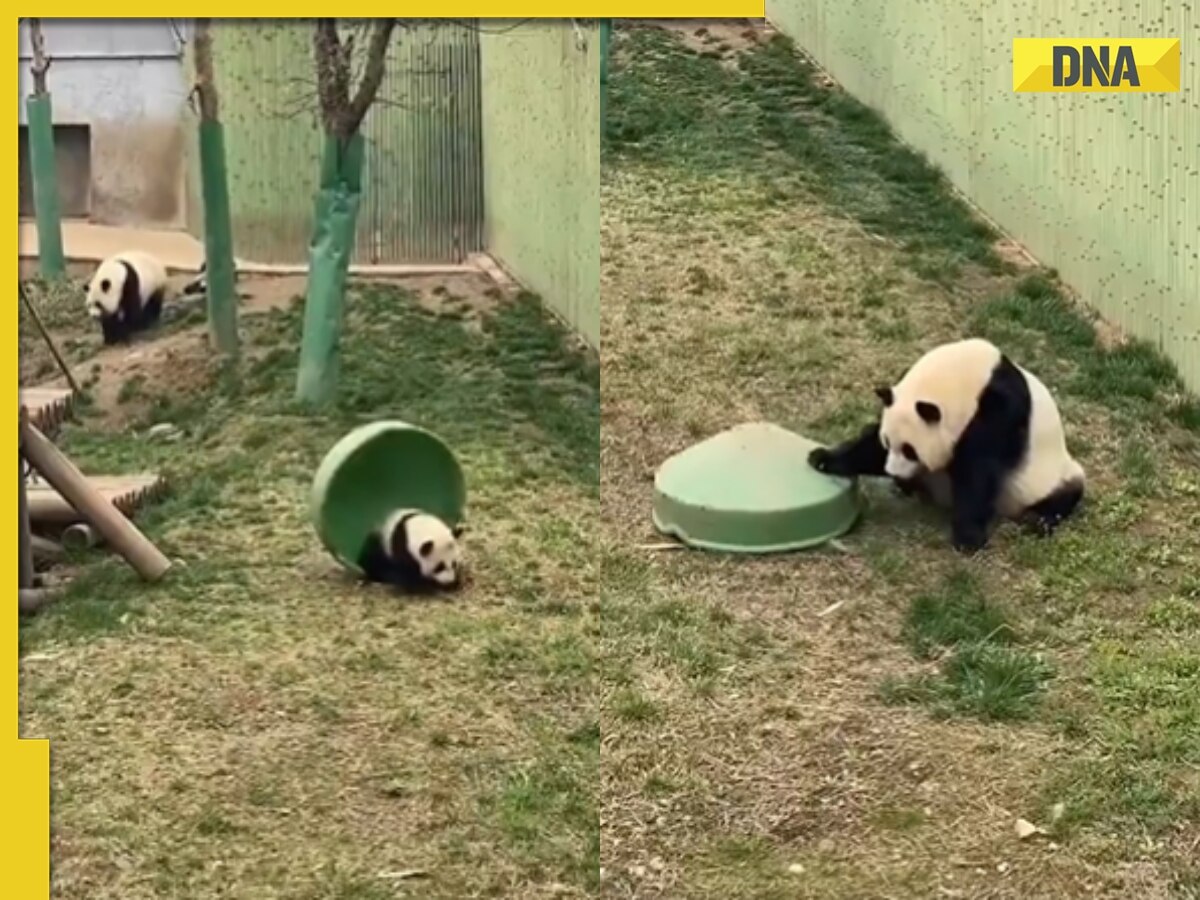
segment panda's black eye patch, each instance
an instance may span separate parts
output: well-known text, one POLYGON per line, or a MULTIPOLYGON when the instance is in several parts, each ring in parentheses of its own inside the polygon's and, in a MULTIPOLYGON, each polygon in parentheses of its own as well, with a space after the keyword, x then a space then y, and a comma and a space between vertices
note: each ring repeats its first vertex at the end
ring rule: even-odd
POLYGON ((100 284, 100 288, 102 292, 106 293, 110 290, 111 286, 111 282, 107 279, 103 279, 100 284))
POLYGON ((911 444, 906 443, 901 446, 901 452, 905 458, 912 462, 918 462, 920 458, 911 444))
POLYGON ((929 424, 937 424, 941 419, 941 409, 935 404, 922 401, 916 402, 916 410, 921 419, 929 424))
POLYGON ((433 551, 434 545, 433 541, 427 540, 421 544, 418 551, 421 557, 428 557, 433 551))

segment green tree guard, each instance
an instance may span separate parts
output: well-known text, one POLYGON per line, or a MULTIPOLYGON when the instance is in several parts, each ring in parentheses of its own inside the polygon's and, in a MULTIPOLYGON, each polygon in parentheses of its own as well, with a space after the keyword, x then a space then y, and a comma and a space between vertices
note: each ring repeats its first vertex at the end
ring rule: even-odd
POLYGON ((309 270, 296 396, 302 402, 312 405, 324 405, 334 398, 339 370, 338 346, 342 327, 345 286, 355 239, 355 227, 360 204, 365 142, 360 133, 345 140, 327 134, 323 153, 320 186, 316 197, 313 236, 309 251, 309 270))
POLYGON ((27 98, 27 111, 30 169, 32 177, 38 239, 39 268, 45 278, 58 278, 65 274, 65 259, 63 245, 56 168, 51 101, 49 94, 35 95, 27 98))
POLYGON ((199 126, 200 164, 203 203, 208 315, 210 338, 218 352, 235 358, 239 351, 237 297, 232 236, 232 228, 222 123, 218 121, 202 121, 199 126))
POLYGON ((199 136, 201 187, 204 212, 205 255, 207 272, 207 301, 210 341, 217 351, 232 359, 237 357, 239 348, 236 282, 223 127, 219 117, 219 97, 215 79, 212 50, 213 44, 211 19, 198 17, 195 21, 193 52, 195 76, 195 94, 198 99, 200 117, 199 136))

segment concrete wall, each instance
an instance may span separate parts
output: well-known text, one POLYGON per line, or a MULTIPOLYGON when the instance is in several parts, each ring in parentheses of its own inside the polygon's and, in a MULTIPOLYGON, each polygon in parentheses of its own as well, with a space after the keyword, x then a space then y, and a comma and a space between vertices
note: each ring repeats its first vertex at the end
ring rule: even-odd
MULTIPOLYGON (((181 62, 181 49, 175 32, 168 20, 41 20, 47 54, 53 59, 47 78, 56 126, 62 126, 56 148, 61 173, 64 214, 84 215, 101 224, 181 227, 185 221, 185 158, 188 151, 182 125, 188 88, 181 62)), ((21 20, 19 42, 19 88, 23 99, 31 93, 30 48, 26 21, 21 20)), ((25 192, 29 174, 21 166, 22 212, 31 211, 25 192)), ((26 125, 26 110, 22 98, 19 124, 26 125)))
POLYGON ((483 172, 484 176, 485 240, 489 250, 514 276, 542 297, 543 301, 595 347, 599 349, 599 111, 600 45, 598 24, 580 22, 578 32, 569 20, 544 20, 511 27, 513 23, 489 19, 481 43, 483 172))
POLYGON ((1194 4, 1092 4, 1069 0, 1008 0, 1003 4, 933 0, 767 0, 768 18, 855 96, 882 112, 904 140, 930 157, 965 194, 1076 289, 1109 320, 1157 344, 1177 363, 1187 383, 1200 390, 1200 69, 1193 52, 1200 46, 1200 9, 1194 4), (1012 89, 1012 38, 1078 36, 1182 38, 1182 89, 1176 94, 1015 94, 1012 89))

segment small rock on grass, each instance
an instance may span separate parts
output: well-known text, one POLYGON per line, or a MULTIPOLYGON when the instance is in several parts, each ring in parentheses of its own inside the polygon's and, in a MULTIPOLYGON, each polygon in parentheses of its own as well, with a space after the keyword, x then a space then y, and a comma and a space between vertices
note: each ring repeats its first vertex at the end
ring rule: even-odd
POLYGON ((1014 824, 1014 828, 1019 839, 1024 840, 1034 835, 1045 834, 1045 830, 1038 826, 1022 818, 1018 818, 1014 824))

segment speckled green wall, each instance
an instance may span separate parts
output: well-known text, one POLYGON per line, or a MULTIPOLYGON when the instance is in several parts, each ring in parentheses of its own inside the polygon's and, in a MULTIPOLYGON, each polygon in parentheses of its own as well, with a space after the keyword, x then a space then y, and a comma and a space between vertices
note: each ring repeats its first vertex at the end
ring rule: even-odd
POLYGON ((966 3, 959 0, 767 0, 768 17, 852 93, 886 115, 899 135, 939 165, 959 188, 1041 260, 1052 267, 1106 318, 1165 349, 1194 389, 1200 386, 1200 4, 1106 0, 1007 0, 1003 3, 966 3), (1181 37, 1181 92, 1172 94, 1015 94, 1012 89, 1012 38, 1078 36, 1181 37))
POLYGON ((481 40, 483 165, 486 246, 505 268, 536 293, 592 345, 599 348, 599 28, 595 22, 580 22, 577 28, 568 20, 548 20, 519 24, 488 20, 481 40))
MULTIPOLYGON (((459 262, 482 247, 482 182, 480 171, 478 31, 472 24, 420 21, 397 30, 390 45, 384 82, 363 126, 367 146, 363 201, 358 216, 354 264, 459 262)), ((224 125, 236 256, 258 262, 301 263, 306 262, 323 141, 316 117, 311 21, 219 20, 213 24, 214 60, 224 125)), ((190 154, 190 197, 199 197, 195 153, 190 154)), ((189 228, 200 233, 200 204, 189 203, 189 228)))

